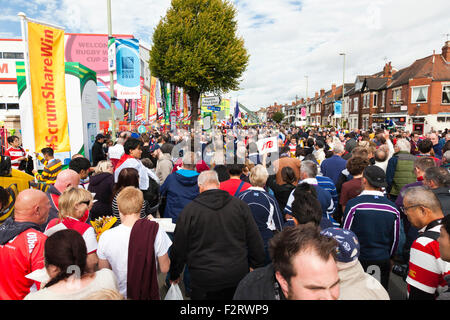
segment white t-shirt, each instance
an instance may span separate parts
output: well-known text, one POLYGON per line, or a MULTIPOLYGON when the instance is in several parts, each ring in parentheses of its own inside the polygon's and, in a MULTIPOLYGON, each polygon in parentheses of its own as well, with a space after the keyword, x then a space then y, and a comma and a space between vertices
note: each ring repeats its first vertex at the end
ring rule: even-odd
MULTIPOLYGON (((100 236, 97 252, 99 259, 107 260, 111 266, 113 271, 117 278, 120 292, 126 299, 127 295, 127 277, 128 255, 128 249, 130 236, 132 228, 122 224, 114 228, 107 230, 100 236)), ((166 232, 159 228, 155 240, 154 249, 157 258, 166 254, 172 243, 166 232)), ((156 263, 158 268, 158 262, 156 258, 156 263)))

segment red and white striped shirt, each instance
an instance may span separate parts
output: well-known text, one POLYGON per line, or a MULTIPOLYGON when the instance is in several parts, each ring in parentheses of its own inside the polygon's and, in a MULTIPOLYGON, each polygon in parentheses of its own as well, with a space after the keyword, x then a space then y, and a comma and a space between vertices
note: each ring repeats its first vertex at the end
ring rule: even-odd
MULTIPOLYGON (((420 290, 430 294, 440 293, 446 290, 447 286, 444 276, 450 274, 450 263, 443 261, 440 256, 439 245, 438 241, 432 238, 425 236, 419 236, 412 245, 410 253, 409 272, 406 281, 408 284, 408 293, 410 290, 410 286, 413 286, 420 290)), ((426 231, 436 232, 439 233, 441 225, 440 224, 436 224, 426 231)))
POLYGON ((5 156, 9 156, 11 160, 11 165, 13 169, 18 169, 20 164, 20 160, 16 160, 21 157, 24 157, 26 154, 24 150, 20 148, 15 148, 11 146, 5 152, 5 156))

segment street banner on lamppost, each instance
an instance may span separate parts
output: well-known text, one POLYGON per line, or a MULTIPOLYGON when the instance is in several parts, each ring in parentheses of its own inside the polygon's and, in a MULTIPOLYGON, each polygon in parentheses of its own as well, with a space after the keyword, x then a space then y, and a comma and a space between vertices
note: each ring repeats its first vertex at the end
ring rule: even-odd
POLYGON ((116 39, 116 59, 117 81, 117 99, 141 99, 140 84, 140 69, 139 46, 139 41, 136 39, 116 39))

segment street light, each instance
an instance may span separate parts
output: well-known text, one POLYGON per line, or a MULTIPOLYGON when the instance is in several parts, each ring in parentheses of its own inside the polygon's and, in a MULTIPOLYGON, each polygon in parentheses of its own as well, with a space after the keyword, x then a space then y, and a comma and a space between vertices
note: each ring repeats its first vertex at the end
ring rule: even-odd
MULTIPOLYGON (((114 141, 116 140, 115 131, 115 116, 114 111, 115 101, 117 100, 114 94, 114 71, 110 71, 110 99, 111 115, 111 119, 112 133, 111 131, 112 140, 114 141)), ((111 0, 107 0, 107 12, 108 34, 108 43, 112 36, 112 31, 111 10, 111 0)))
POLYGON ((308 97, 308 76, 307 75, 303 76, 306 78, 306 100, 308 97))
MULTIPOLYGON (((344 53, 340 53, 339 55, 343 56, 343 82, 342 87, 343 85, 342 92, 342 102, 341 106, 342 110, 344 108, 344 104, 345 86, 345 60, 346 54, 344 53)), ((340 121, 342 125, 342 115, 340 121)), ((341 112, 342 114, 342 111, 341 112)))

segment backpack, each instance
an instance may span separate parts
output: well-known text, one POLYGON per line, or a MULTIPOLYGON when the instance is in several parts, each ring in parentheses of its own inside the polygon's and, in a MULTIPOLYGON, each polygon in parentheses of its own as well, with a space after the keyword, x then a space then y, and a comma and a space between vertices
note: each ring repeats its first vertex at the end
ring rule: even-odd
POLYGON ((10 177, 12 176, 11 173, 12 169, 11 168, 11 161, 10 157, 2 155, 0 157, 0 176, 6 177, 10 177))
POLYGON ((2 223, 9 217, 14 213, 14 206, 16 198, 19 192, 18 189, 17 184, 11 184, 10 186, 5 189, 9 194, 9 197, 7 205, 0 211, 0 224, 2 223))

